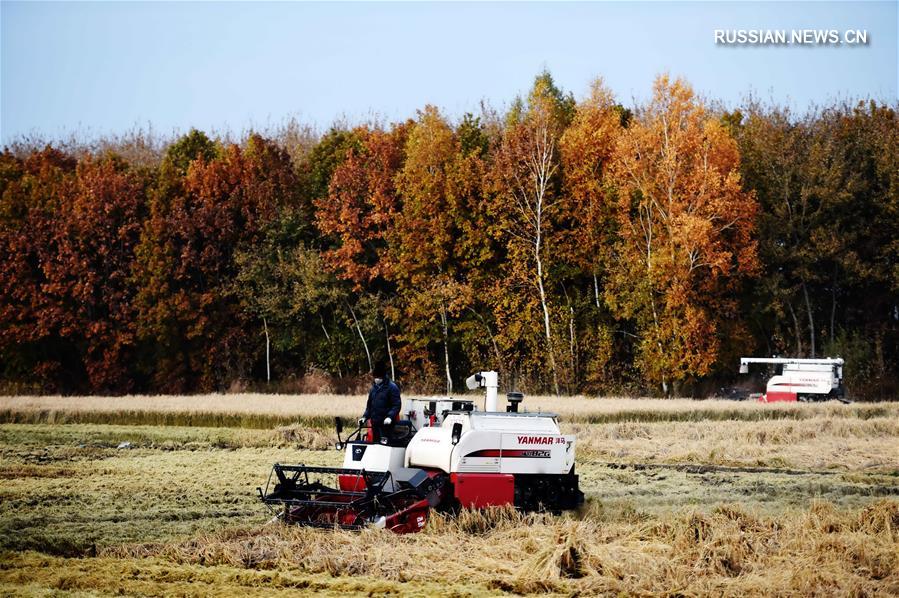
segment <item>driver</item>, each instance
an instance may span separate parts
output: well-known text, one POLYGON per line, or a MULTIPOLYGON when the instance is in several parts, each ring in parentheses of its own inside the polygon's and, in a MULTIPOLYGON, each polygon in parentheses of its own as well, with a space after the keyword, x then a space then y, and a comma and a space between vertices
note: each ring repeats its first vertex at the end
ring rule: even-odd
POLYGON ((380 442, 382 437, 389 437, 393 426, 397 419, 401 408, 401 399, 399 387, 387 377, 386 365, 382 361, 378 361, 372 370, 373 384, 369 393, 365 411, 359 422, 360 427, 364 425, 366 420, 371 420, 371 442, 380 442))

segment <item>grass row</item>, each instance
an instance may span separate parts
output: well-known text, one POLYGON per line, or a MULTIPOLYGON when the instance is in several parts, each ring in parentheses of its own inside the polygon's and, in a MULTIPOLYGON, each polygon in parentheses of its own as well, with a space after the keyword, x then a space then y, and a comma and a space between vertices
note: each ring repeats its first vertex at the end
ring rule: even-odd
MULTIPOLYGON (((52 407, 19 406, 8 400, 0 400, 0 423, 29 424, 86 424, 267 429, 291 425, 322 429, 333 428, 335 415, 351 421, 361 413, 357 405, 348 405, 323 416, 314 404, 304 407, 300 404, 293 413, 256 411, 178 410, 158 408, 151 397, 139 408, 115 409, 115 398, 108 398, 109 408, 98 409, 94 406, 67 406, 64 399, 57 400, 52 407)), ((825 416, 830 418, 867 419, 899 416, 899 403, 856 404, 852 405, 830 404, 823 405, 807 404, 790 405, 736 404, 730 407, 719 401, 713 403, 697 401, 680 409, 673 409, 656 400, 614 400, 624 406, 618 410, 607 410, 598 399, 583 399, 580 405, 566 401, 560 413, 564 421, 572 423, 607 424, 613 423, 802 420, 825 416)))
POLYGON ((294 415, 290 416, 259 413, 162 412, 153 411, 151 406, 148 410, 92 411, 57 409, 24 410, 12 409, 0 409, 0 424, 83 424, 190 427, 235 428, 266 430, 281 426, 300 425, 316 428, 334 428, 334 417, 310 415, 294 415))

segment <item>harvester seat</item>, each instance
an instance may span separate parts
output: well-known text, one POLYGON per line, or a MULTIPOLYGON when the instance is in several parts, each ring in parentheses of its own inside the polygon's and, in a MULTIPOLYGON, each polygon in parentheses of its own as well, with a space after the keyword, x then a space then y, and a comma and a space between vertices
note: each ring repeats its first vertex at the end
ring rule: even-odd
POLYGON ((404 447, 410 442, 416 431, 411 421, 407 420, 397 420, 387 435, 381 439, 381 443, 389 446, 404 447))

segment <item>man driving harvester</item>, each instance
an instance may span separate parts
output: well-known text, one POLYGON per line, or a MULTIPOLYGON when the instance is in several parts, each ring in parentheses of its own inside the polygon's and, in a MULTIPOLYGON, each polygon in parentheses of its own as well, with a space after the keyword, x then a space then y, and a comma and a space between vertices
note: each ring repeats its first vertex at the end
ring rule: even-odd
POLYGON ((401 399, 399 387, 387 377, 386 365, 379 360, 372 370, 373 384, 369 393, 365 411, 359 422, 360 427, 364 425, 367 419, 371 421, 371 431, 369 435, 370 442, 380 442, 382 437, 386 438, 390 436, 393 425, 398 419, 401 408, 401 399))

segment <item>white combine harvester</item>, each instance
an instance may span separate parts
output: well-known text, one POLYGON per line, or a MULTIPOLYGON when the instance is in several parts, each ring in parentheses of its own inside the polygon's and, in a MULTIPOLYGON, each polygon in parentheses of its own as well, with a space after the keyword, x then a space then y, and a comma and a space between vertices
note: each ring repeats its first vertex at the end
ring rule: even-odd
POLYGON ((819 401, 835 399, 844 401, 843 374, 844 359, 840 358, 806 359, 794 358, 756 358, 742 357, 740 361, 740 373, 749 373, 750 364, 774 365, 775 374, 768 380, 765 393, 758 399, 765 402, 802 401, 819 401))
POLYGON ((259 489, 260 498, 268 505, 280 507, 279 517, 284 521, 307 526, 357 528, 366 526, 385 527, 399 533, 417 532, 425 525, 430 509, 480 508, 497 505, 510 505, 523 510, 546 510, 555 512, 578 507, 584 500, 575 471, 575 436, 561 434, 556 414, 518 412, 523 395, 509 392, 505 411, 498 411, 498 374, 492 371, 476 373, 465 381, 469 389, 485 388, 484 411, 478 410, 473 401, 441 397, 406 400, 404 407, 405 421, 397 422, 394 433, 374 444, 361 426, 344 441, 340 440, 343 425, 337 417, 338 449, 345 450, 343 467, 335 468, 275 464, 265 490, 259 489))

